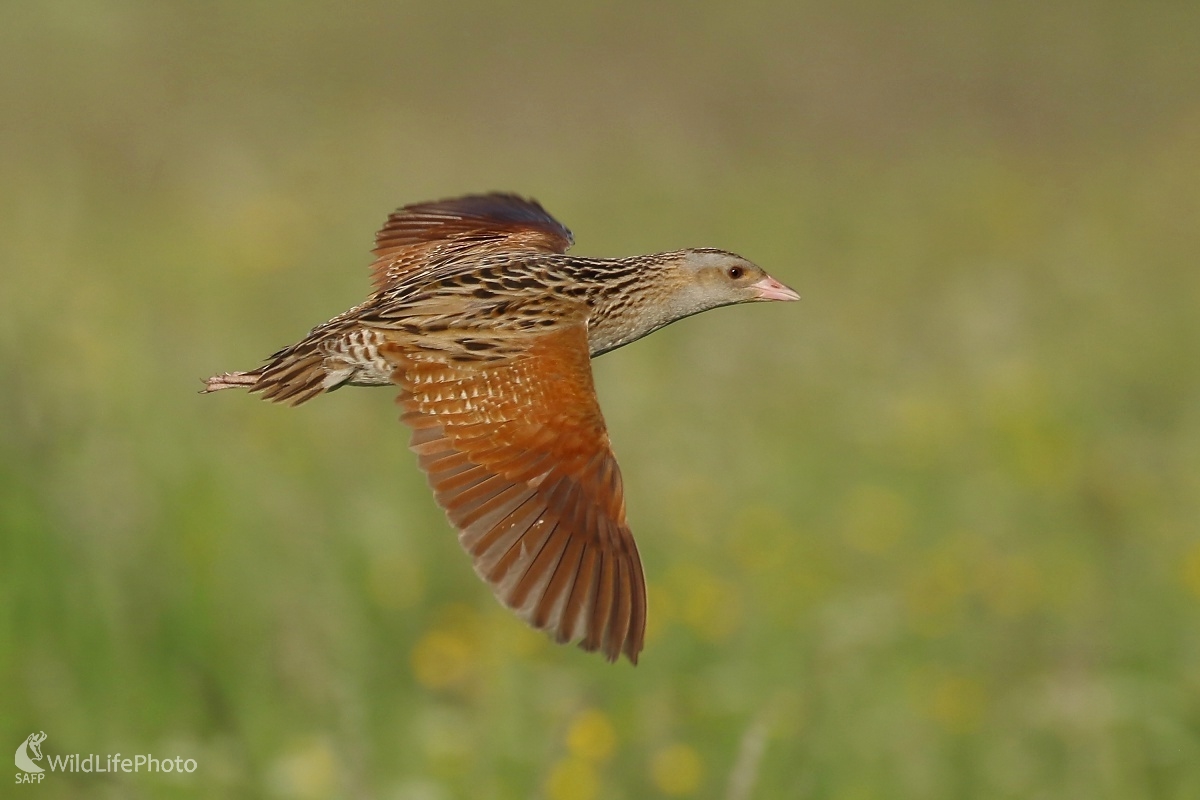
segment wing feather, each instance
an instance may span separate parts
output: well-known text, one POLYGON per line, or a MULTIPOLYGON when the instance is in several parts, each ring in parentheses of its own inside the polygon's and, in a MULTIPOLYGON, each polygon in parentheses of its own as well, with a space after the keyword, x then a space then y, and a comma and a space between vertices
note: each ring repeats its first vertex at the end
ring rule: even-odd
POLYGON ((406 206, 393 213, 376 235, 372 280, 374 290, 379 291, 395 285, 407 276, 431 266, 469 253, 473 256, 485 251, 518 250, 564 253, 574 243, 570 231, 541 207, 536 201, 505 193, 493 193, 467 196, 406 206))
POLYGON ((444 346, 388 345, 383 351, 395 366, 394 379, 401 388, 402 419, 414 429, 410 445, 479 574, 502 602, 533 626, 561 641, 577 641, 586 650, 601 650, 610 661, 624 654, 635 664, 643 645, 645 626, 645 584, 637 549, 626 522, 621 478, 593 389, 585 326, 574 321, 525 338, 514 357, 496 361, 456 360, 444 346))

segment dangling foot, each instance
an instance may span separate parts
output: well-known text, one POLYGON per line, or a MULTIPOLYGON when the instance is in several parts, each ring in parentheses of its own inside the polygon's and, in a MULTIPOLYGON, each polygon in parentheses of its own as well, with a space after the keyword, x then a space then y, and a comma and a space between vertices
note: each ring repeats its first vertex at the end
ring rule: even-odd
POLYGON ((254 386, 261 375, 261 371, 252 371, 248 372, 228 372, 208 378, 205 382, 205 387, 199 393, 208 393, 231 388, 250 388, 254 386))

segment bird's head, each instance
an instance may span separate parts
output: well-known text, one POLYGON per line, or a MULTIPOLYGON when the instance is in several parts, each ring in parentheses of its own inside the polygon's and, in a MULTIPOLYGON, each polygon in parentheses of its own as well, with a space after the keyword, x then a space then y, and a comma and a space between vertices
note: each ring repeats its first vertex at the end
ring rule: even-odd
POLYGON ((793 301, 800 299, 797 293, 769 275, 759 266, 735 254, 726 251, 705 248, 679 251, 668 261, 666 281, 671 287, 670 306, 681 317, 722 306, 746 302, 773 300, 793 301))
POLYGON ((633 268, 623 285, 610 283, 600 284, 600 301, 589 322, 589 339, 593 356, 626 344, 675 321, 717 307, 748 302, 771 300, 799 300, 798 294, 766 273, 762 268, 735 254, 726 251, 705 248, 676 251, 628 259, 625 263, 633 268))

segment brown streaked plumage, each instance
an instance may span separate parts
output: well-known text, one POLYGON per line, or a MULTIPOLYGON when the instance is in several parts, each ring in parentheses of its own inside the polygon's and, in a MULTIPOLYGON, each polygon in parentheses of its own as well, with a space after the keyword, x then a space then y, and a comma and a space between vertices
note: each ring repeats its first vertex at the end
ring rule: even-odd
POLYGON ((501 601, 534 627, 615 660, 622 652, 635 664, 643 645, 646 615, 645 583, 637 549, 626 521, 621 478, 594 391, 589 358, 624 345, 678 319, 718 306, 758 300, 795 300, 798 295, 743 258, 721 250, 695 249, 618 259, 592 259, 567 256, 572 234, 534 201, 498 192, 407 206, 392 214, 376 238, 372 294, 365 302, 318 327, 298 343, 277 352, 258 370, 220 374, 207 380, 205 393, 238 386, 292 406, 344 385, 398 385, 403 421, 414 430, 410 445, 477 572, 501 601))

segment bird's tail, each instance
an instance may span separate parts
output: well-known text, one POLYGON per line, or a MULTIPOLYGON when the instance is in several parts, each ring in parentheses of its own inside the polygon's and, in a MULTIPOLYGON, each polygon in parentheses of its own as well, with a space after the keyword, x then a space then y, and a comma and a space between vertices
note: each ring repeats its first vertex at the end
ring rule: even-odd
POLYGON ((298 343, 273 354, 266 365, 251 371, 222 373, 207 379, 201 393, 209 393, 232 388, 244 388, 252 392, 261 392, 265 399, 294 406, 303 403, 321 393, 337 388, 347 379, 348 373, 331 372, 326 365, 327 357, 321 346, 320 337, 311 336, 298 343))

